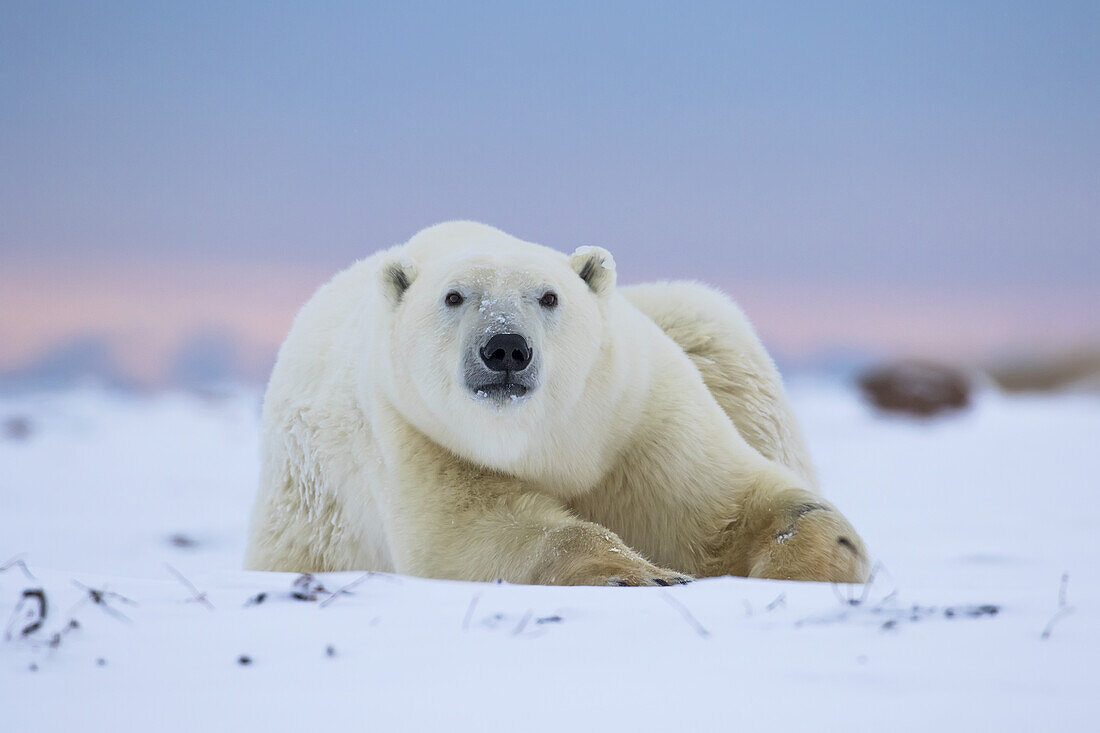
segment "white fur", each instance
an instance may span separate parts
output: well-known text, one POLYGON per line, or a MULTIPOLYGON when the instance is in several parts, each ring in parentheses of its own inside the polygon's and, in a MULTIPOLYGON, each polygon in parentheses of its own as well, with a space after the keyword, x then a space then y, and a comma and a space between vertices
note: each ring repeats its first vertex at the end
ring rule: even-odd
POLYGON ((863 546, 843 517, 815 496, 815 477, 775 369, 739 310, 716 291, 683 283, 616 289, 612 255, 600 248, 582 247, 570 257, 479 224, 459 222, 437 225, 344 271, 319 290, 300 313, 279 355, 264 402, 262 479, 252 523, 247 565, 254 569, 299 571, 386 570, 435 577, 522 582, 649 584, 680 580, 687 574, 737 574, 858 581, 865 570, 863 546), (470 353, 495 332, 520 332, 532 346, 537 387, 522 398, 482 399, 463 380, 470 353), (557 308, 542 307, 538 299, 549 290, 559 295, 557 308), (451 290, 466 298, 461 307, 448 307, 443 300, 451 290))

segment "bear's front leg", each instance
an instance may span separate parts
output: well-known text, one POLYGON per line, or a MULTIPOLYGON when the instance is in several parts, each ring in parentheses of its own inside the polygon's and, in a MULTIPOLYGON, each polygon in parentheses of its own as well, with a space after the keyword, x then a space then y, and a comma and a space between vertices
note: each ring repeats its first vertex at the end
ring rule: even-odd
POLYGON ((653 565, 605 527, 578 519, 552 497, 532 491, 517 478, 477 467, 454 456, 407 428, 394 463, 395 471, 384 505, 390 507, 390 537, 397 572, 419 576, 474 581, 504 580, 524 584, 644 586, 686 583, 691 577, 653 565))
POLYGON ((657 567, 627 546, 611 531, 597 524, 580 521, 568 515, 569 520, 535 540, 534 545, 539 548, 539 559, 533 568, 530 582, 540 584, 575 585, 649 586, 663 586, 688 583, 692 577, 678 572, 657 567))
POLYGON ((869 562, 864 544, 848 520, 830 504, 811 492, 786 486, 784 480, 764 475, 742 494, 734 518, 721 530, 711 574, 726 573, 750 577, 792 580, 859 583, 867 580, 869 562))
POLYGON ((497 476, 470 476, 459 491, 452 493, 453 487, 437 487, 436 501, 429 510, 419 510, 396 527, 397 571, 420 576, 475 581, 503 580, 523 584, 642 586, 686 583, 691 577, 657 567, 623 543, 617 535, 602 526, 577 519, 549 497, 506 484, 497 476), (450 494, 456 501, 438 501, 440 494, 450 494))

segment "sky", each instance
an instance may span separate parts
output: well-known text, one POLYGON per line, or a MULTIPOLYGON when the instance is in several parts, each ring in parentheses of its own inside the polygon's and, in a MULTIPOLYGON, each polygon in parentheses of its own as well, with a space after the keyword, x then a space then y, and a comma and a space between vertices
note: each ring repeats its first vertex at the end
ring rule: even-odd
POLYGON ((690 277, 722 287, 743 305, 769 347, 792 363, 840 353, 911 354, 965 360, 1100 341, 1100 3, 928 3, 458 3, 0 2, 0 371, 40 368, 83 349, 150 384, 231 361, 235 369, 261 379, 298 306, 337 269, 441 220, 475 219, 561 250, 597 243, 615 253, 621 282, 690 277))

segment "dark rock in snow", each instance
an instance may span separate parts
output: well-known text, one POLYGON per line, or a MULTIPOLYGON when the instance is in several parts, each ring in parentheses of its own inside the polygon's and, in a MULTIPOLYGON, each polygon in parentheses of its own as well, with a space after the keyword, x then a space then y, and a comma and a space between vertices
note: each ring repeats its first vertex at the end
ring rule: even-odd
POLYGON ((30 419, 25 416, 12 416, 4 420, 0 432, 5 439, 15 441, 19 441, 26 440, 30 435, 32 431, 32 427, 30 419))
POLYGON ((182 533, 175 533, 168 537, 168 543, 174 547, 182 549, 193 549, 197 547, 199 543, 197 540, 192 537, 182 533))
POLYGON ((859 377, 859 386, 865 397, 878 408, 885 411, 900 412, 925 417, 969 407, 972 387, 967 374, 957 369, 928 362, 914 361, 905 361, 868 370, 859 377))
POLYGON ((1067 353, 1049 354, 1038 354, 1007 359, 1003 358, 989 368, 989 374, 1001 389, 1008 392, 1100 392, 1100 348, 1083 349, 1067 353))

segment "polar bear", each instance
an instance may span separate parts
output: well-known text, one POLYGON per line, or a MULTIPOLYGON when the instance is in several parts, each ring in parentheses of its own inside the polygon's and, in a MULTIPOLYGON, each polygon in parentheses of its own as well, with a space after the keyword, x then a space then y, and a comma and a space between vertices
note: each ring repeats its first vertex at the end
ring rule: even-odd
POLYGON ((304 571, 378 570, 436 578, 538 584, 643 586, 686 582, 694 577, 724 575, 844 582, 864 581, 868 566, 864 545, 845 517, 819 496, 811 463, 776 369, 740 310, 720 293, 691 282, 617 288, 613 256, 601 247, 580 247, 570 257, 481 224, 454 221, 428 228, 404 243, 358 262, 322 287, 302 309, 278 355, 263 405, 262 478, 252 520, 246 566, 255 570, 304 571))

